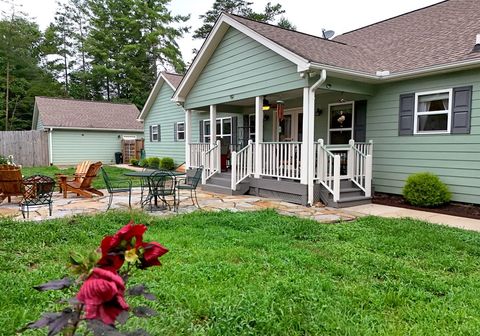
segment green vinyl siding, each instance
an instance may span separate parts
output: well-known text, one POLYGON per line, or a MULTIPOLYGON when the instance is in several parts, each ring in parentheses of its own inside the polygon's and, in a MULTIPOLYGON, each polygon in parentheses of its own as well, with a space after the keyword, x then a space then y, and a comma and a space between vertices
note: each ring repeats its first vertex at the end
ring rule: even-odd
POLYGON ((480 69, 446 74, 384 85, 380 86, 376 95, 369 99, 367 109, 367 139, 372 139, 374 143, 373 161, 374 163, 373 180, 375 191, 382 192, 401 194, 406 178, 411 174, 423 171, 428 171, 437 174, 450 188, 454 201, 473 203, 480 203, 480 69), (438 90, 473 85, 471 124, 471 134, 447 134, 398 136, 399 100, 400 94, 438 90))
POLYGON ((53 164, 58 165, 73 165, 85 160, 96 161, 100 161, 106 164, 114 164, 114 152, 121 152, 121 137, 124 135, 136 135, 138 139, 143 138, 143 133, 139 132, 109 131, 91 131, 83 130, 79 131, 73 130, 60 130, 54 129, 52 135, 53 164))
POLYGON ((146 157, 170 157, 174 159, 176 166, 185 162, 185 140, 175 141, 175 130, 174 123, 185 122, 185 113, 184 109, 171 100, 174 92, 168 84, 164 83, 160 89, 158 94, 153 104, 144 121, 145 153, 146 157), (150 125, 160 125, 160 141, 150 141, 150 125))
POLYGON ((44 128, 40 118, 39 119, 38 117, 36 126, 35 130, 43 130, 44 128))
POLYGON ((215 104, 226 103, 237 100, 280 92, 305 87, 307 79, 302 79, 297 71, 296 65, 242 33, 230 27, 214 52, 186 98, 185 108, 192 109, 215 104))

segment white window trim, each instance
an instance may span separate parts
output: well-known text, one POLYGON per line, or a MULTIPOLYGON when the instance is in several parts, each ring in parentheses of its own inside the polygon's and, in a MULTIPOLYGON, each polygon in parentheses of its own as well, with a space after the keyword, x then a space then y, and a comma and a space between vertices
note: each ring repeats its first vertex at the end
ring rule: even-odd
MULTIPOLYGON (((217 137, 223 138, 224 136, 228 136, 232 137, 232 128, 230 134, 224 134, 223 131, 223 120, 225 120, 229 119, 232 127, 232 121, 232 117, 223 117, 219 118, 216 118, 216 123, 220 120, 221 122, 221 132, 216 134, 217 137)), ((209 119, 204 119, 203 121, 202 119, 203 135, 203 139, 202 139, 204 143, 208 143, 210 141, 206 141, 205 138, 208 137, 210 138, 211 133, 207 135, 206 132, 205 122, 209 122, 211 120, 209 119)), ((215 126, 216 128, 216 124, 215 123, 215 126)), ((212 127, 212 125, 209 126, 212 127)))
POLYGON ((437 134, 450 134, 451 130, 451 124, 453 97, 453 90, 451 87, 450 89, 436 90, 432 91, 420 92, 415 93, 414 114, 414 131, 413 129, 415 135, 423 135, 428 134, 426 135, 437 134), (429 95, 433 94, 437 94, 440 93, 449 93, 449 103, 448 110, 423 112, 418 112, 418 100, 419 96, 429 95), (447 114, 447 131, 418 131, 418 116, 425 115, 435 115, 438 114, 447 114))
POLYGON ((253 134, 254 139, 256 135, 256 129, 253 133, 252 131, 251 133, 252 125, 250 125, 251 118, 253 115, 253 122, 254 120, 253 127, 254 129, 255 127, 255 114, 249 114, 248 117, 248 137, 250 140, 253 134))
POLYGON ((157 125, 152 125, 152 140, 150 141, 155 142, 153 141, 158 142, 159 140, 159 126, 157 125), (157 138, 155 139, 154 137, 156 134, 157 138))
POLYGON ((346 131, 350 130, 351 134, 350 139, 353 139, 354 130, 355 112, 355 106, 354 101, 347 101, 343 102, 335 103, 328 104, 328 117, 327 121, 328 125, 327 138, 327 143, 330 144, 330 135, 331 131, 346 131), (352 126, 349 128, 330 128, 331 107, 333 106, 346 105, 351 103, 352 109, 352 126))
POLYGON ((179 142, 185 141, 185 122, 177 122, 176 125, 176 134, 177 132, 176 137, 177 141, 181 141, 179 142), (183 131, 179 131, 179 127, 178 127, 181 123, 184 127, 184 130, 183 131), (180 133, 184 134, 183 135, 183 139, 180 139, 179 136, 180 133))

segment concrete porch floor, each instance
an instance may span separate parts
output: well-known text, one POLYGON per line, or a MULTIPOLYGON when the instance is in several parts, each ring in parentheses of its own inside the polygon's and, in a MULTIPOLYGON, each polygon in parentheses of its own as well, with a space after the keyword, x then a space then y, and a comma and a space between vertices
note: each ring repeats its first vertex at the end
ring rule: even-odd
MULTIPOLYGON (((356 216, 336 209, 332 209, 321 206, 310 208, 278 200, 246 195, 236 196, 219 195, 199 190, 197 195, 202 210, 211 211, 229 210, 234 212, 239 211, 253 211, 271 208, 276 209, 280 214, 289 215, 312 219, 322 223, 331 223, 354 220, 356 216)), ((48 205, 30 209, 30 219, 35 221, 72 216, 78 214, 93 214, 103 212, 108 208, 108 194, 106 190, 101 190, 106 196, 101 197, 95 196, 91 199, 82 198, 70 193, 68 198, 64 199, 60 193, 54 192, 53 212, 52 216, 48 216, 48 205)), ((0 206, 0 217, 8 216, 20 220, 24 220, 18 205, 20 198, 12 197, 12 203, 3 202, 0 206)), ((128 193, 114 195, 111 209, 117 209, 128 210, 128 193)), ((188 213, 198 209, 192 205, 188 192, 181 196, 179 213, 188 213)), ((134 188, 132 192, 132 209, 140 209, 140 188, 134 188)), ((160 216, 173 215, 173 211, 153 211, 151 214, 160 216)))

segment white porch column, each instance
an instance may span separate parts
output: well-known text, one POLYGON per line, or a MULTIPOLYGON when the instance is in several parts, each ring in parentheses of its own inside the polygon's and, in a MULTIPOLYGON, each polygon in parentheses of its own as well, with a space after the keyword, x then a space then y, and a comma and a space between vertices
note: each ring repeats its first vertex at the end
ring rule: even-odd
POLYGON ((310 91, 308 87, 303 89, 303 133, 302 137, 301 158, 301 184, 308 184, 308 173, 309 159, 308 155, 309 151, 308 151, 310 139, 309 130, 309 124, 310 120, 309 115, 310 111, 309 107, 310 101, 309 97, 310 91))
POLYGON ((211 147, 215 146, 216 142, 216 116, 217 112, 216 105, 210 105, 210 141, 211 147))
POLYGON ((262 156, 260 144, 263 140, 263 101, 262 97, 258 96, 255 99, 255 168, 254 177, 259 178, 261 173, 262 167, 262 156))
POLYGON ((190 110, 186 110, 185 113, 185 126, 184 124, 185 130, 185 145, 186 143, 185 150, 185 164, 187 169, 191 167, 191 151, 190 147, 191 139, 191 130, 192 132, 191 123, 192 111, 190 110))
POLYGON ((314 136, 315 108, 315 91, 310 89, 309 92, 308 117, 303 119, 308 119, 307 125, 308 129, 307 133, 308 135, 308 147, 307 151, 308 163, 308 193, 307 200, 308 204, 313 205, 314 191, 314 164, 315 166, 314 157, 314 136))

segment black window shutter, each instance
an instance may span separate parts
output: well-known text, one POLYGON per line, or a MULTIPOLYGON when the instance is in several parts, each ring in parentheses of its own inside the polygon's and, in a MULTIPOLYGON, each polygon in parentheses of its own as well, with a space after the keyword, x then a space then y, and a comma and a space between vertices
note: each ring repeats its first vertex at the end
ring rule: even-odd
POLYGON ((243 115, 243 129, 242 127, 243 133, 243 139, 242 137, 243 146, 247 145, 249 138, 250 129, 249 120, 249 115, 243 115))
POLYGON ((153 139, 152 132, 152 125, 149 126, 150 141, 151 143, 152 141, 152 137, 153 139))
POLYGON ((178 140, 178 132, 177 134, 178 128, 178 124, 176 123, 174 123, 174 141, 177 142, 178 140))
MULTIPOLYGON (((237 145, 239 144, 237 130, 238 121, 238 117, 234 116, 232 117, 231 118, 231 144, 233 145, 237 145)), ((237 150, 237 146, 233 146, 234 149, 237 150)))
POLYGON ((400 95, 399 121, 399 135, 413 135, 414 121, 414 112, 415 96, 414 92, 409 94, 404 94, 400 95))
POLYGON ((472 86, 465 87, 459 87, 453 89, 453 96, 452 111, 451 134, 469 134, 471 125, 471 116, 472 94, 472 86))
POLYGON ((202 143, 204 140, 204 135, 203 122, 201 119, 199 122, 199 143, 202 143))
POLYGON ((156 141, 160 142, 161 140, 161 129, 160 125, 157 125, 158 129, 158 139, 157 137, 158 140, 156 141))
POLYGON ((359 101, 355 101, 354 106, 354 132, 353 139, 357 142, 366 142, 366 122, 367 104, 367 100, 363 100, 359 101))

